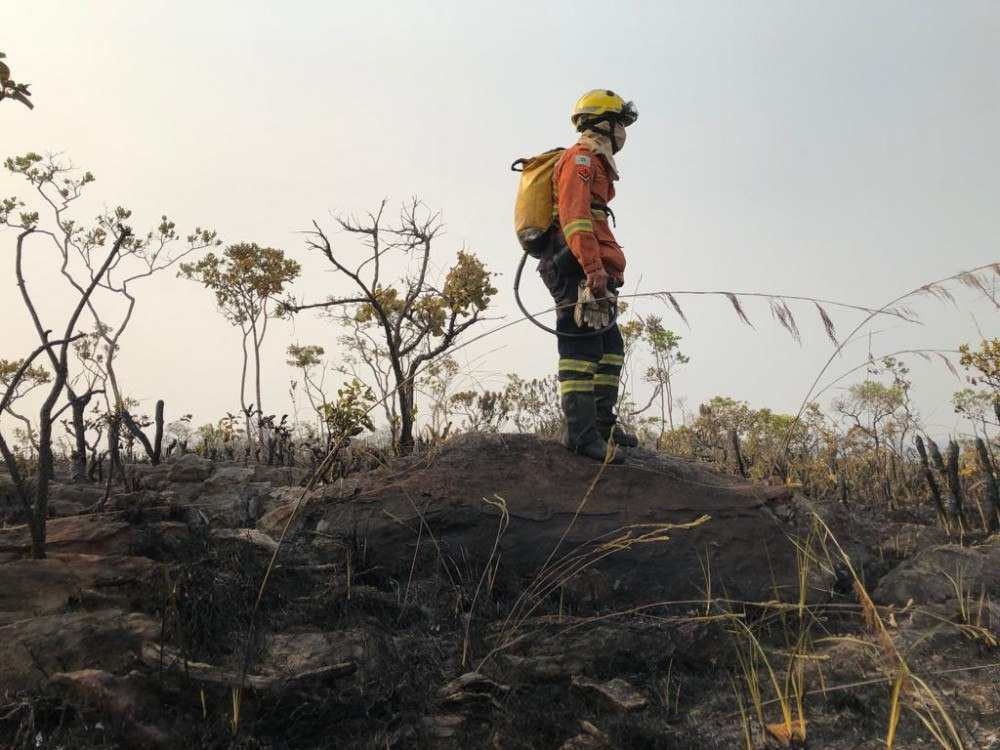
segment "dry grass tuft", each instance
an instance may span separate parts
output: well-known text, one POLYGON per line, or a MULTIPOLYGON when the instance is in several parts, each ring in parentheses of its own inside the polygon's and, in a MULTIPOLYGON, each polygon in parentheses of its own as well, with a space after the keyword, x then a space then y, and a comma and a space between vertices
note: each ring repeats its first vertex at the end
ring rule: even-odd
POLYGON ((823 306, 816 302, 815 305, 818 311, 826 333, 830 339, 834 346, 840 346, 836 335, 836 328, 830 316, 823 306))
POLYGON ((825 531, 825 536, 820 542, 832 544, 852 577, 854 590, 861 604, 866 624, 874 634, 879 645, 884 671, 888 674, 894 675, 892 692, 890 696, 889 716, 886 746, 892 749, 902 707, 906 708, 913 712, 942 748, 946 750, 964 750, 965 746, 949 714, 936 694, 927 683, 915 674, 897 648, 886 625, 851 562, 850 558, 817 512, 813 510, 812 515, 825 531))
POLYGON ((770 299, 770 306, 772 315, 791 336, 797 343, 801 343, 801 334, 796 321, 792 312, 783 298, 770 299))
POLYGON ((499 563, 499 544, 504 533, 509 525, 510 517, 506 502, 503 498, 495 494, 493 498, 482 498, 485 503, 497 509, 499 514, 498 528, 492 549, 479 580, 466 617, 461 660, 463 667, 467 665, 471 655, 471 645, 470 634, 472 622, 475 615, 476 606, 485 581, 489 581, 488 587, 491 591, 499 563))
POLYGON ((738 297, 734 293, 726 292, 725 295, 729 300, 738 316, 742 321, 752 328, 755 328, 747 316, 738 297))
POLYGON ((664 296, 684 323, 690 327, 690 324, 685 314, 673 294, 669 292, 665 292, 663 296, 664 296))

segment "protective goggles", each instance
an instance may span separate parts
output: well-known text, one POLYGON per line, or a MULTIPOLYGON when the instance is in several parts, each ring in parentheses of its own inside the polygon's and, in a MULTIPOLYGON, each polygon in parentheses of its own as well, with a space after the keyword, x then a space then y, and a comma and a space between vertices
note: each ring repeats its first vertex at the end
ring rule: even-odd
POLYGON ((638 113, 637 109, 632 101, 628 101, 623 106, 621 110, 617 115, 617 118, 623 125, 628 126, 632 125, 638 118, 638 113))

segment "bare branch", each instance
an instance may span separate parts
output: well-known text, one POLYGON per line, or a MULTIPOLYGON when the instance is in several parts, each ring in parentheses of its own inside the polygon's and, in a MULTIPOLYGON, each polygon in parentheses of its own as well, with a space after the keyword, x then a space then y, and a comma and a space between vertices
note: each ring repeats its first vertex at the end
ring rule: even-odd
POLYGON ((43 331, 43 343, 30 353, 23 361, 18 370, 14 373, 10 382, 2 397, 0 397, 0 411, 6 410, 12 401, 17 385, 24 376, 34 360, 43 352, 55 347, 61 346, 65 343, 70 343, 82 337, 84 334, 78 334, 67 340, 60 340, 49 342, 47 338, 50 331, 43 331))

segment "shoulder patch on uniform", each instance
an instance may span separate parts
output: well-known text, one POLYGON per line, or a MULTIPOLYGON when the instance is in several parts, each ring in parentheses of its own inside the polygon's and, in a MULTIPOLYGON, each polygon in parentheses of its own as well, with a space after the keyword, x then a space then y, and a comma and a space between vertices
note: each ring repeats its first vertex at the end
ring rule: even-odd
POLYGON ((586 166, 590 166, 591 162, 590 156, 585 154, 577 154, 575 158, 575 164, 580 165, 586 166))

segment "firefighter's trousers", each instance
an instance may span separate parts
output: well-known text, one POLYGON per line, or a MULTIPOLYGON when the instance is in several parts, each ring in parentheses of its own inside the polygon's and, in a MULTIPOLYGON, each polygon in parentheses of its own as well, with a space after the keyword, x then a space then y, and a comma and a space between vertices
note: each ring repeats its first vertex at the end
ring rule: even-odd
MULTIPOLYGON (((620 378, 624 360, 624 343, 617 323, 603 334, 583 337, 558 336, 558 374, 564 411, 581 407, 584 413, 594 410, 594 424, 587 425, 588 418, 584 415, 576 436, 572 425, 574 414, 566 413, 570 429, 569 440, 577 445, 585 444, 598 436, 606 438, 616 423, 615 408, 618 399, 620 378), (588 399, 593 399, 593 407, 588 408, 588 399)), ((538 270, 558 307, 556 315, 556 331, 568 334, 593 333, 592 329, 579 327, 574 320, 574 308, 579 292, 579 283, 584 277, 582 270, 566 249, 559 253, 544 257, 539 263, 538 270)))

